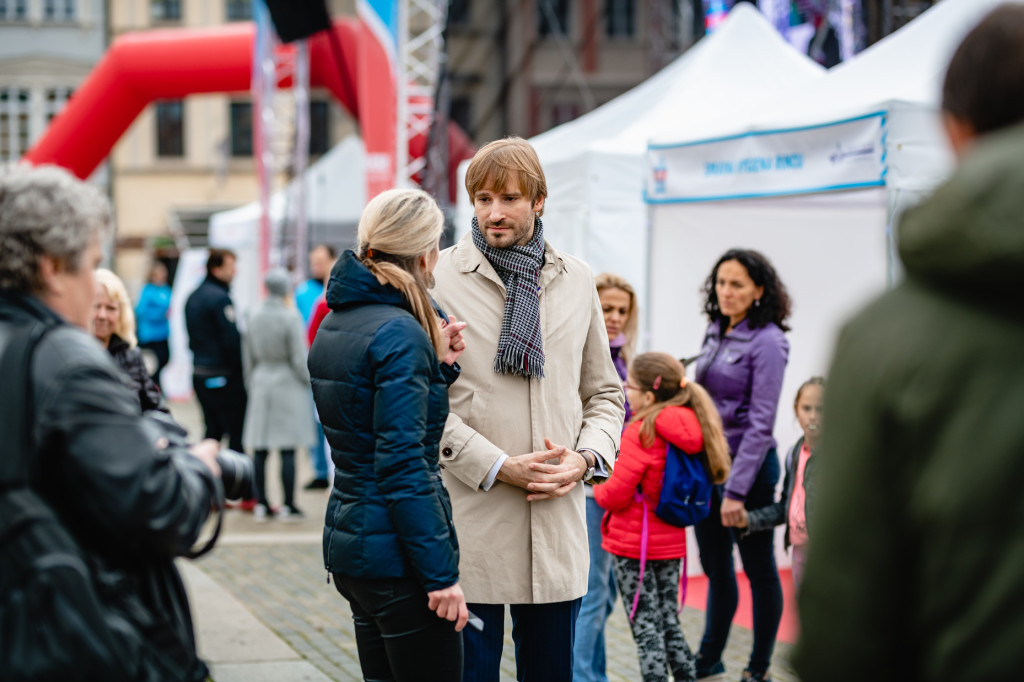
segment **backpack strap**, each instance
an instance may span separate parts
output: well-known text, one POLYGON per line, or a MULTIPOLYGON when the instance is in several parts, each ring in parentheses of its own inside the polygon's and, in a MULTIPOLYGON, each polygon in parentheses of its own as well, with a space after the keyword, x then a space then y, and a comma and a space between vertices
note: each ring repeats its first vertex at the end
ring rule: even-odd
POLYGON ((641 539, 640 560, 640 566, 637 590, 634 596, 632 607, 629 616, 630 623, 632 623, 638 607, 640 595, 641 594, 646 561, 649 534, 648 521, 648 506, 646 500, 638 486, 637 490, 634 494, 634 501, 641 502, 643 510, 641 539))
POLYGON ((0 391, 0 432, 7 436, 4 446, 4 456, 0 458, 0 489, 27 485, 29 480, 30 449, 32 424, 28 418, 31 413, 32 396, 31 363, 33 353, 37 344, 49 328, 46 324, 35 322, 27 327, 21 326, 13 327, 9 341, 0 361, 0 383, 11 390, 0 391))

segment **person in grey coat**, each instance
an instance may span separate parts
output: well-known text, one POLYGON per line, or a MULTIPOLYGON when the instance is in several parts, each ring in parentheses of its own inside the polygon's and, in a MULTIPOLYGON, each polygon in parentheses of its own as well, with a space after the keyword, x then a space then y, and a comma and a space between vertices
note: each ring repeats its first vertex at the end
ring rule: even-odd
POLYGON ((268 297, 248 318, 243 345, 244 372, 249 396, 243 434, 243 443, 254 452, 255 460, 255 477, 258 504, 254 510, 256 520, 265 520, 270 513, 266 492, 266 461, 272 448, 280 451, 284 505, 276 515, 280 520, 293 520, 304 516, 294 503, 295 472, 295 449, 312 446, 316 437, 312 429, 312 414, 307 394, 310 390, 310 378, 306 362, 306 348, 301 317, 298 311, 287 299, 292 285, 286 271, 276 268, 268 273, 265 280, 268 297))

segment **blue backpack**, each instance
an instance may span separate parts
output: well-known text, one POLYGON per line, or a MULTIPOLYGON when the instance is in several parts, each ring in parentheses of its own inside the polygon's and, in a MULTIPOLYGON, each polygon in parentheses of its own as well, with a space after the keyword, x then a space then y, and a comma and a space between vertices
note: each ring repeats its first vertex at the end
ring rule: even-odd
POLYGON ((673 444, 667 443, 664 478, 660 496, 654 514, 663 521, 676 527, 685 527, 694 525, 708 516, 713 486, 707 471, 704 454, 688 455, 673 444))

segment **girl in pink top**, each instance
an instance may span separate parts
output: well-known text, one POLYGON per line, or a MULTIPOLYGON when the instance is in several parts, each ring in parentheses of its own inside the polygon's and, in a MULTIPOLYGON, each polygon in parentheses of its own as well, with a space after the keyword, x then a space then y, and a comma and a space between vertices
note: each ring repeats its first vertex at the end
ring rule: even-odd
POLYGON ((794 404, 796 417, 804 434, 790 450, 786 460, 786 476, 780 500, 769 506, 745 512, 745 532, 753 532, 769 528, 784 522, 787 526, 785 541, 787 547, 792 545, 792 573, 795 586, 799 588, 802 578, 808 540, 807 515, 808 482, 805 476, 808 462, 812 457, 820 439, 825 380, 816 376, 803 383, 798 390, 794 404))

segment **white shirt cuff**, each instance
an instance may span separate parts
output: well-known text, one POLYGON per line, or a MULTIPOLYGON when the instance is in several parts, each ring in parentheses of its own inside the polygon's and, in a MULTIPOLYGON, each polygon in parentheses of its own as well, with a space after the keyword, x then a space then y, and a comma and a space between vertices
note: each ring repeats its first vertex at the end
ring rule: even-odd
POLYGON ((577 451, 581 452, 585 451, 594 455, 595 461, 595 468, 594 479, 607 479, 609 475, 606 465, 602 457, 597 452, 590 448, 581 448, 577 451))
POLYGON ((508 459, 508 455, 503 452, 489 471, 485 479, 481 485, 481 489, 486 492, 492 488, 495 482, 497 474, 504 462, 508 459))

